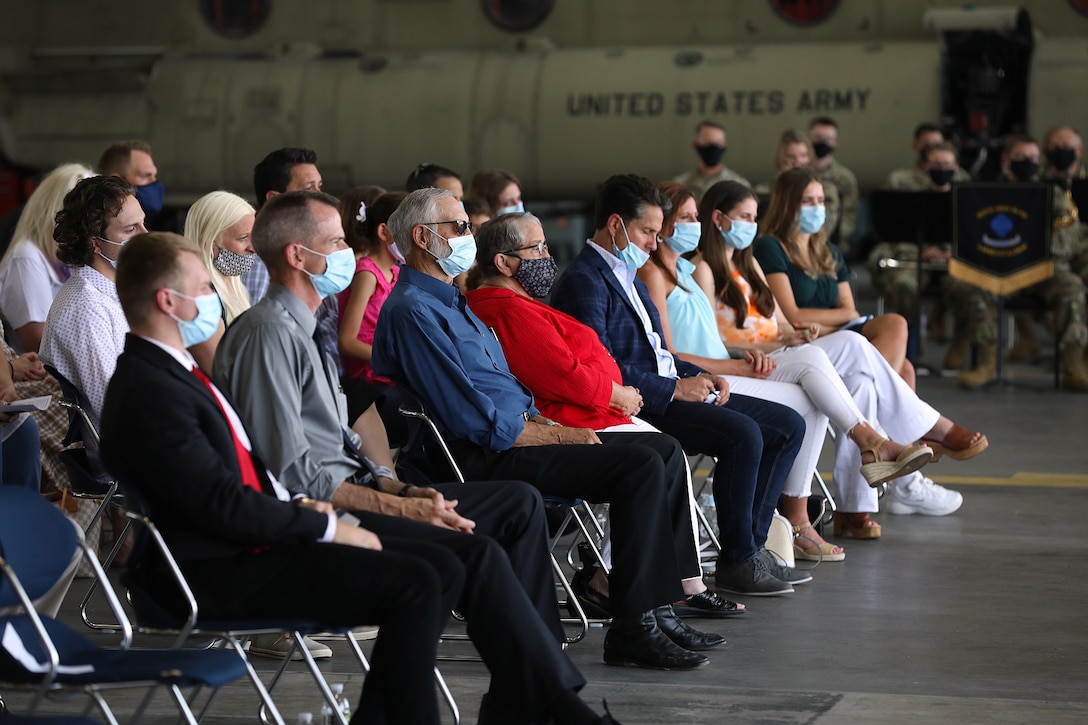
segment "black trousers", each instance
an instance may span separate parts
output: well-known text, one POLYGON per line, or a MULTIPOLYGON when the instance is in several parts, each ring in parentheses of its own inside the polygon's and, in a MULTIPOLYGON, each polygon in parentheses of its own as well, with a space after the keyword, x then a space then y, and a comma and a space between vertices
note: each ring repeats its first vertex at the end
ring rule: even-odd
POLYGON ((806 430, 803 418, 787 406, 742 395, 731 394, 725 406, 673 400, 662 415, 647 414, 642 416, 654 426, 676 438, 690 454, 700 453, 716 457, 718 461, 714 473, 714 493, 722 548, 721 557, 728 565, 748 561, 765 542, 773 512, 806 430))
POLYGON ((395 537, 436 545, 457 558, 466 575, 459 601, 443 603, 449 608, 454 608, 466 615, 467 631, 491 674, 490 697, 507 712, 520 713, 527 722, 536 719, 561 692, 580 689, 586 682, 561 647, 563 632, 559 620, 553 577, 547 550, 547 534, 540 494, 527 484, 515 481, 437 485, 447 498, 459 500, 458 512, 477 522, 476 534, 469 535, 425 524, 364 512, 355 512, 362 526, 375 532, 380 538, 395 537))
MULTIPOLYGON (((380 630, 371 655, 371 670, 366 678, 351 722, 382 723, 439 723, 433 680, 433 669, 437 642, 453 604, 459 600, 466 570, 453 553, 434 543, 385 535, 381 552, 333 544, 316 544, 276 547, 260 553, 243 553, 233 557, 185 562, 181 565, 200 606, 201 616, 207 619, 260 618, 302 618, 337 626, 380 625, 380 630)), ((154 592, 156 578, 162 586, 161 574, 146 582, 154 592)))
MULTIPOLYGON (((666 465, 658 448, 671 446, 666 437, 653 433, 602 434, 603 445, 557 445, 513 448, 502 452, 493 452, 464 441, 451 443, 452 453, 466 476, 475 479, 515 479, 527 482, 544 494, 572 499, 581 498, 593 503, 609 503, 612 532, 613 566, 610 578, 610 595, 617 615, 635 615, 683 597, 675 547, 670 486, 666 486, 666 465)), ((693 552, 690 520, 684 519, 689 550, 693 552)), ((670 468, 675 468, 677 462, 670 458, 670 468)))

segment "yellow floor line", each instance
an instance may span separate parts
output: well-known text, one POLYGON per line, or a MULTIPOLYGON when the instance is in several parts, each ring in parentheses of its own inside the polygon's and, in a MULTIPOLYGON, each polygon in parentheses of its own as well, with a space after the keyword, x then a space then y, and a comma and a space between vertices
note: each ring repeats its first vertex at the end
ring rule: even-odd
MULTIPOLYGON (((957 476, 953 475, 943 476, 930 476, 937 484, 960 485, 984 485, 1018 487, 1035 487, 1081 489, 1088 489, 1088 475, 1072 474, 1060 474, 1025 472, 1019 472, 1007 477, 957 476)), ((693 471, 693 478, 698 481, 711 474, 710 468, 693 471)), ((822 471, 821 476, 826 482, 832 482, 832 473, 822 471)))
MULTIPOLYGON (((930 476, 937 484, 957 485, 985 485, 1002 486, 1088 489, 1088 475, 1070 474, 1057 474, 1026 472, 1019 472, 1007 477, 957 476, 952 475, 944 476, 930 476)), ((832 477, 830 473, 821 473, 822 478, 826 481, 830 481, 832 477)))

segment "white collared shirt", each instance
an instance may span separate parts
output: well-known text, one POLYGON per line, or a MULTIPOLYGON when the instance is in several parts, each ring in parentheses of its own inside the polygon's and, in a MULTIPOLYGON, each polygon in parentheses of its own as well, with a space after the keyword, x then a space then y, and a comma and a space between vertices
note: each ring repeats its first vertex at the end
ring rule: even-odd
MULTIPOLYGON (((244 426, 234 408, 214 383, 209 379, 211 389, 224 412, 233 431, 246 450, 252 452, 252 445, 244 426)), ((163 350, 188 371, 192 372, 196 365, 195 360, 187 350, 183 352, 156 339, 141 336, 141 338, 163 350)), ((265 469, 276 496, 280 501, 287 502, 291 501, 291 495, 276 478, 271 472, 265 469)), ((325 534, 318 540, 326 543, 332 541, 335 531, 337 520, 335 514, 327 513, 328 523, 325 534)))
POLYGON ((601 255, 612 271, 627 295, 628 299, 636 311, 642 323, 647 338, 654 350, 657 362, 657 370, 659 376, 674 379, 679 378, 673 355, 663 345, 661 337, 654 331, 649 313, 638 294, 634 282, 637 271, 629 269, 624 261, 591 240, 587 240, 588 244, 601 255))

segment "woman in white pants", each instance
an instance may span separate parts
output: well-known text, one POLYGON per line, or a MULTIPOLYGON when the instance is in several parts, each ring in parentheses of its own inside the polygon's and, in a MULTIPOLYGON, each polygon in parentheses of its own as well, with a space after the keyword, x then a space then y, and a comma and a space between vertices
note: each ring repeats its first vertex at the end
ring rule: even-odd
MULTIPOLYGON (((756 198, 746 186, 724 181, 713 186, 702 199, 702 233, 694 278, 708 299, 714 302, 719 337, 729 346, 744 350, 757 359, 765 354, 775 366, 770 379, 828 378, 827 389, 845 388, 857 413, 883 434, 900 441, 921 440, 939 453, 961 460, 975 456, 988 446, 985 436, 963 429, 922 401, 865 337, 847 330, 820 337, 817 324, 794 330, 784 319, 749 248, 755 233, 756 198)), ((868 514, 877 511, 877 494, 857 472, 863 450, 849 443, 844 435, 837 435, 834 476, 840 499, 834 527, 837 534, 870 539, 881 536, 880 525, 868 514)), ((963 496, 936 485, 917 472, 897 479, 889 488, 888 510, 894 513, 948 514, 959 508, 963 496)), ((848 430, 843 423, 852 420, 822 404, 838 434, 848 430)), ((806 495, 808 482, 800 489, 787 488, 787 509, 792 508, 788 497, 806 495)), ((797 529, 801 520, 786 513, 797 529)))
POLYGON ((696 266, 679 255, 696 248, 701 234, 694 198, 688 189, 671 181, 659 186, 673 203, 672 211, 666 218, 662 228, 667 240, 651 253, 651 262, 638 270, 660 315, 665 342, 676 354, 716 374, 725 375, 732 391, 790 406, 806 419, 806 432, 800 451, 788 475, 785 490, 791 503, 782 506, 796 526, 815 546, 796 546, 796 556, 841 561, 845 552, 819 539, 807 518, 807 497, 829 416, 845 433, 842 437, 858 450, 858 467, 865 481, 873 485, 919 468, 931 459, 932 451, 926 446, 905 446, 886 439, 884 435, 867 422, 822 351, 815 348, 792 350, 788 356, 792 364, 781 368, 761 351, 746 354, 746 360, 731 359, 717 332, 713 309, 691 275, 696 266), (861 461, 862 451, 871 458, 868 462, 861 461))

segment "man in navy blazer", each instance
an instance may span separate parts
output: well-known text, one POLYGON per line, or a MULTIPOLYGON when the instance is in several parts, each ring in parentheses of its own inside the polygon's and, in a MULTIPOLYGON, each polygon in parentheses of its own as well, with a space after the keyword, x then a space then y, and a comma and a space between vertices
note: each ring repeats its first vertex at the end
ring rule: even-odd
POLYGON ((659 242, 664 218, 671 208, 670 200, 647 179, 632 174, 609 177, 598 194, 594 218, 596 232, 555 285, 551 304, 594 329, 621 369, 624 384, 638 388, 645 404, 639 416, 678 440, 688 454, 702 453, 718 458, 714 474, 714 491, 722 547, 715 578, 720 589, 749 596, 767 596, 791 593, 793 584, 812 580, 809 574, 782 567, 764 547, 773 512, 806 428, 802 418, 786 406, 730 393, 727 381, 675 356, 664 345, 659 316, 644 284, 634 275, 659 242))
MULTIPOLYGON (((210 618, 310 618, 338 626, 381 625, 370 670, 355 717, 368 722, 439 722, 432 678, 436 644, 449 612, 460 595, 465 571, 458 560, 440 547, 428 543, 383 541, 366 529, 339 523, 330 504, 292 497, 264 468, 230 402, 201 373, 185 348, 199 338, 198 330, 213 331, 218 320, 218 301, 195 245, 176 234, 158 233, 137 236, 127 244, 117 271, 117 291, 131 330, 106 394, 102 420, 102 459, 109 470, 142 495, 194 591, 203 616, 210 618)), ((176 595, 161 562, 148 556, 135 573, 150 590, 164 598, 176 595)))

